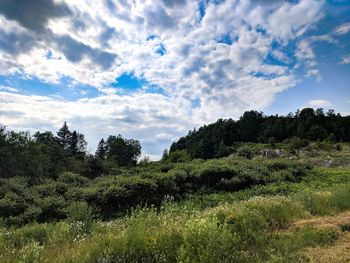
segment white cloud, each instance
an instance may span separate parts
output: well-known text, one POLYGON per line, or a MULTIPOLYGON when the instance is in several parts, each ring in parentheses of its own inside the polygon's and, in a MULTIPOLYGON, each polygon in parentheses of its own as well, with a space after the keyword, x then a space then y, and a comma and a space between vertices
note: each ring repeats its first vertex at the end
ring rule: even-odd
POLYGON ((0 91, 3 90, 1 91, 6 91, 16 93, 18 92, 18 90, 14 88, 6 86, 1 86, 0 84, 0 91))
POLYGON ((187 118, 191 110, 188 102, 180 98, 175 99, 171 99, 159 94, 139 94, 122 96, 111 94, 89 99, 83 99, 73 102, 64 101, 58 98, 41 96, 30 96, 5 92, 0 92, 0 102, 1 122, 5 124, 12 129, 23 130, 46 130, 57 131, 65 120, 72 129, 76 129, 85 134, 89 144, 89 148, 94 150, 99 140, 111 134, 116 134, 120 133, 124 136, 139 139, 144 147, 143 153, 147 155, 154 156, 159 155, 163 149, 169 146, 169 139, 175 138, 187 132, 187 128, 191 125, 191 120, 187 118))
POLYGON ((327 101, 329 100, 321 99, 316 99, 314 100, 310 100, 308 103, 309 106, 314 107, 327 107, 332 106, 331 102, 327 101))
POLYGON ((275 49, 273 50, 272 51, 272 55, 277 59, 282 62, 287 64, 291 62, 291 59, 283 52, 279 50, 275 49))
MULTIPOLYGON (((305 75, 307 78, 314 77, 318 83, 322 80, 322 76, 320 72, 317 68, 317 65, 316 56, 313 50, 311 45, 311 41, 307 40, 303 40, 299 41, 297 45, 297 49, 295 52, 295 57, 297 57, 298 61, 304 65, 306 70, 305 75)), ((301 64, 296 64, 299 65, 301 64)))
POLYGON ((350 54, 349 54, 345 56, 344 56, 341 61, 340 64, 350 64, 350 54))
POLYGON ((343 35, 348 33, 349 31, 350 33, 350 23, 346 23, 342 24, 335 29, 334 32, 337 35, 343 35))
POLYGON ((334 44, 338 43, 337 42, 332 36, 328 34, 323 34, 325 35, 314 35, 310 37, 310 40, 315 42, 316 41, 323 41, 328 42, 334 44))
MULTIPOLYGON (((59 101, 51 98, 15 97, 6 93, 0 107, 21 108, 24 114, 15 118, 5 118, 9 126, 27 128, 55 127, 66 118, 82 125, 89 138, 100 129, 113 133, 121 132, 145 139, 145 145, 153 145, 156 139, 165 141, 164 134, 171 134, 165 139, 170 140, 191 128, 221 117, 237 117, 246 109, 262 109, 272 102, 276 94, 294 86, 297 82, 294 70, 286 66, 270 64, 265 59, 270 54, 283 63, 290 63, 291 59, 283 49, 286 43, 299 37, 322 17, 321 9, 325 1, 315 0, 300 0, 297 4, 279 1, 248 1, 228 0, 215 5, 211 0, 206 4, 205 17, 200 17, 199 1, 120 1, 79 0, 75 1, 65 1, 70 8, 71 16, 50 18, 44 31, 51 37, 44 37, 43 33, 34 31, 0 15, 3 39, 10 39, 10 34, 15 34, 18 39, 27 39, 31 46, 16 45, 7 49, 0 49, 0 71, 5 75, 19 72, 25 76, 33 76, 50 83, 59 83, 64 76, 72 79, 74 85, 86 84, 97 88, 103 95, 94 99, 86 99, 75 102, 59 101), (130 72, 163 89, 166 96, 139 92, 132 95, 122 95, 108 85, 125 72, 130 72), (155 52, 162 45, 167 52, 162 56, 155 52), (191 109, 191 100, 199 100, 199 106, 191 109), (282 47, 279 51, 272 47, 276 41, 282 47), (226 38, 225 44, 218 40, 226 38), (16 100, 12 105, 7 100, 16 100), (49 49, 52 56, 47 56, 49 49)), ((321 77, 316 68, 316 57, 309 43, 300 41, 295 56, 299 63, 306 64, 306 76, 321 77)))

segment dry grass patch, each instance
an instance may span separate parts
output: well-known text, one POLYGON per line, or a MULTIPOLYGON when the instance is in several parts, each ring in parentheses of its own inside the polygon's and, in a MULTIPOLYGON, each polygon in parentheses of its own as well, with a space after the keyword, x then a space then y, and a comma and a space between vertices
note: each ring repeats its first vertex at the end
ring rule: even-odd
POLYGON ((303 254, 310 259, 310 262, 325 263, 350 263, 350 232, 347 231, 347 227, 343 227, 350 225, 350 210, 333 216, 328 216, 313 218, 311 219, 299 220, 293 223, 291 226, 292 229, 306 226, 310 226, 319 229, 321 229, 333 227, 339 229, 340 235, 338 239, 331 245, 323 246, 319 246, 306 249, 303 254))
POLYGON ((310 219, 307 219, 299 220, 293 223, 291 227, 293 228, 298 227, 300 227, 308 225, 317 228, 322 228, 326 226, 333 226, 341 228, 341 227, 345 225, 350 224, 350 211, 346 211, 335 215, 330 216, 318 217, 310 219))
POLYGON ((350 232, 346 232, 341 235, 341 236, 334 244, 330 246, 318 247, 310 248, 305 251, 305 255, 310 259, 310 262, 325 263, 349 263, 350 261, 350 232))

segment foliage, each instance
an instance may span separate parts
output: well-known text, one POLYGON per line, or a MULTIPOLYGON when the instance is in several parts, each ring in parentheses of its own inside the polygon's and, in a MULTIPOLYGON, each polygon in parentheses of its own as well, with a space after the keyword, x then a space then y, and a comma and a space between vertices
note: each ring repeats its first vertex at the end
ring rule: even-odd
POLYGON ((53 132, 36 132, 33 137, 27 132, 23 132, 7 131, 4 127, 0 126, 0 178, 7 178, 19 176, 30 177, 33 182, 43 178, 52 178, 56 179, 61 173, 67 171, 81 174, 90 178, 94 178, 109 173, 114 169, 121 166, 135 166, 141 153, 141 148, 140 144, 137 140, 125 139, 121 135, 115 136, 109 136, 106 144, 102 138, 99 144, 95 156, 86 153, 86 148, 87 144, 84 138, 84 135, 76 131, 70 131, 66 121, 54 137, 53 132))
MULTIPOLYGON (((303 262, 309 260, 303 249, 318 246, 325 246, 332 245, 341 235, 341 231, 347 231, 347 226, 343 225, 336 226, 327 224, 317 227, 307 224, 292 224, 298 220, 309 218, 310 211, 308 207, 299 202, 297 197, 271 196, 273 197, 256 197, 230 204, 223 204, 200 211, 195 208, 176 204, 169 200, 164 203, 161 209, 151 208, 136 209, 128 216, 109 222, 97 222, 91 225, 90 231, 83 235, 69 222, 65 222, 46 224, 34 224, 15 229, 4 229, 0 233, 0 262, 46 262, 47 258, 52 262, 205 262, 303 262)), ((337 188, 329 188, 328 203, 334 203, 337 188)), ((317 197, 318 192, 313 190, 311 198, 317 197)), ((350 191, 350 185, 344 185, 345 190, 350 191)), ((335 204, 334 208, 341 208, 335 204)))
POLYGON ((153 204, 159 206, 165 196, 172 196, 177 200, 183 199, 187 194, 199 193, 205 191, 236 191, 249 188, 255 185, 263 185, 281 181, 297 182, 310 173, 311 167, 297 162, 282 160, 247 160, 243 158, 233 157, 205 161, 197 160, 175 163, 171 153, 166 163, 151 163, 134 168, 114 170, 116 175, 103 176, 92 179, 70 172, 63 172, 56 180, 50 179, 42 179, 33 184, 29 179, 17 177, 5 179, 0 179, 0 215, 6 224, 24 224, 30 222, 45 222, 70 217, 68 208, 75 202, 86 202, 103 219, 111 218, 125 213, 137 205, 149 205, 153 204))
POLYGON ((350 116, 343 117, 339 114, 335 114, 333 110, 330 110, 325 114, 322 109, 305 108, 297 111, 295 114, 290 113, 288 116, 281 116, 275 115, 267 116, 260 112, 254 111, 248 111, 243 114, 239 120, 235 121, 231 119, 224 120, 220 118, 217 122, 201 127, 197 130, 190 131, 186 136, 182 137, 171 145, 170 152, 174 152, 180 150, 185 150, 190 154, 191 158, 202 158, 207 159, 222 156, 223 149, 233 147, 239 142, 268 142, 274 149, 274 144, 295 137, 291 142, 290 149, 293 151, 299 149, 307 144, 307 140, 316 141, 327 140, 333 142, 346 141, 350 141, 350 116))

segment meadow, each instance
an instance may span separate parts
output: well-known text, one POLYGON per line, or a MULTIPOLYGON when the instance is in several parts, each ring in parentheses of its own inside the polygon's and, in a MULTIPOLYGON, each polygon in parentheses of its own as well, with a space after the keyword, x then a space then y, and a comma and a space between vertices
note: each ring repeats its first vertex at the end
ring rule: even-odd
MULTIPOLYGON (((349 144, 342 144, 341 149, 330 148, 321 150, 307 149, 298 158, 284 157, 270 160, 257 156, 250 160, 236 155, 214 160, 198 160, 175 163, 157 163, 145 164, 134 169, 131 177, 130 170, 120 171, 118 176, 101 178, 84 182, 77 174, 64 174, 54 183, 76 185, 61 193, 62 203, 62 219, 47 218, 30 222, 22 221, 27 211, 12 217, 13 221, 3 218, 0 239, 0 262, 267 262, 326 262, 332 254, 332 262, 346 262, 350 259, 346 249, 350 236, 350 191, 349 144), (100 193, 101 207, 91 206, 89 195, 100 193), (69 194, 78 190, 82 192, 76 200, 69 194), (128 209, 126 205, 131 199, 135 205, 128 209), (146 195, 153 198, 141 203, 146 195)), ((35 196, 39 191, 59 195, 51 190, 42 190, 52 184, 40 184, 25 188, 35 196)))

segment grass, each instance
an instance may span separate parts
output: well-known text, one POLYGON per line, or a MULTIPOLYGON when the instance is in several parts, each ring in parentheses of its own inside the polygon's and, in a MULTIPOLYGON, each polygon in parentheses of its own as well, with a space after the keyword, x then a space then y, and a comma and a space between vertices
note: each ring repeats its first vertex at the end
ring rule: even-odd
MULTIPOLYGON (((137 207, 127 214, 111 221, 100 221, 94 217, 93 210, 83 201, 72 202, 64 211, 70 216, 67 220, 49 223, 33 223, 18 227, 0 227, 0 263, 21 262, 78 262, 236 262, 348 262, 350 221, 350 169, 347 160, 350 150, 347 144, 342 144, 343 151, 319 152, 318 156, 309 152, 297 162, 314 163, 317 167, 298 180, 290 180, 278 171, 271 175, 270 181, 263 185, 253 185, 249 188, 235 192, 221 191, 219 186, 216 190, 205 189, 185 194, 185 198, 178 202, 168 196, 160 206, 137 207), (333 159, 331 167, 323 167, 324 160, 333 159)), ((246 167, 233 159, 228 158, 217 160, 180 165, 180 170, 189 173, 198 170, 198 180, 203 180, 207 184, 213 184, 208 176, 213 173, 221 174, 223 169, 234 170, 242 166, 242 172, 251 171, 258 179, 265 170, 260 167, 259 159, 251 161, 252 165, 246 167)), ((277 162, 271 162, 272 166, 284 164, 277 162)), ((264 164, 271 165, 265 159, 264 164)), ((169 182, 164 179, 164 186, 169 182)), ((290 167, 291 174, 294 168, 290 167)))
POLYGON ((345 200, 338 195, 348 193, 341 190, 344 185, 350 184, 350 168, 315 168, 313 174, 302 178, 300 182, 296 183, 283 181, 278 183, 272 183, 265 185, 260 185, 249 188, 250 189, 234 192, 218 192, 203 195, 197 194, 188 195, 186 199, 182 203, 186 206, 194 206, 201 210, 210 207, 214 207, 220 204, 238 202, 236 201, 246 200, 255 196, 269 196, 280 195, 284 196, 297 195, 307 197, 308 193, 317 191, 319 192, 334 189, 340 190, 337 194, 340 198, 340 200, 345 200))
MULTIPOLYGON (((307 220, 315 216, 330 214, 335 215, 343 211, 349 210, 350 186, 347 182, 349 173, 340 169, 323 169, 314 177, 320 180, 306 180, 299 183, 300 189, 290 191, 288 195, 267 195, 251 197, 244 200, 221 203, 213 207, 194 206, 190 201, 177 204, 168 199, 161 208, 137 208, 129 215, 110 222, 91 221, 84 215, 78 218, 83 221, 70 221, 47 224, 33 224, 18 228, 5 228, 0 231, 0 262, 195 262, 303 262, 313 255, 306 253, 307 249, 327 247, 335 243, 346 232, 347 226, 324 225, 320 228, 315 225, 302 224, 295 226, 295 222, 301 219, 307 220), (332 186, 323 184, 324 180, 338 183, 332 186)), ((297 183, 291 185, 291 189, 297 189, 297 183)), ((245 190, 240 195, 246 196, 245 190)))

